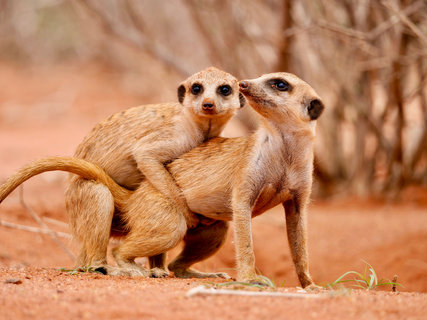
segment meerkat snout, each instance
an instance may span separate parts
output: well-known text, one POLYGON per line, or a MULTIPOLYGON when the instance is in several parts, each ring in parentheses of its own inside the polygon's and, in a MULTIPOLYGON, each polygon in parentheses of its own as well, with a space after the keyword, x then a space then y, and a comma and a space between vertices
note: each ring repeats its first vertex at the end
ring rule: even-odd
POLYGON ((246 91, 244 90, 248 89, 249 85, 248 82, 244 81, 240 81, 239 83, 239 87, 241 91, 246 91))
POLYGON ((203 111, 209 114, 215 113, 215 107, 216 107, 214 102, 209 100, 204 100, 202 106, 203 111))

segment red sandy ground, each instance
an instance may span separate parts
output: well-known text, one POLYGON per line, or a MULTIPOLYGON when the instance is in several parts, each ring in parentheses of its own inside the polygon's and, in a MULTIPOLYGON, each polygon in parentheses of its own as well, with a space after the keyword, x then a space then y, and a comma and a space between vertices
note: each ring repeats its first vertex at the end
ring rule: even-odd
MULTIPOLYGON (((72 268, 73 262, 49 236, 0 227, 0 319, 70 319, 74 318, 179 319, 268 319, 289 318, 300 319, 424 319, 427 308, 427 213, 426 190, 413 189, 405 192, 400 202, 394 204, 370 201, 344 200, 313 201, 309 214, 309 240, 311 273, 317 283, 330 283, 348 270, 363 272, 365 259, 374 267, 379 276, 390 279, 397 273, 401 292, 393 295, 388 287, 376 292, 352 291, 348 296, 337 291, 323 300, 247 297, 200 297, 184 298, 188 289, 207 281, 174 279, 114 278, 96 274, 72 275, 56 270, 61 267, 72 268), (21 284, 4 283, 8 279, 21 279, 21 284)), ((176 100, 174 88, 180 79, 172 79, 167 84, 159 82, 164 87, 171 87, 170 94, 155 94, 155 85, 148 81, 137 82, 143 89, 137 94, 136 84, 125 79, 120 73, 95 65, 23 69, 0 64, 0 174, 0 183, 22 165, 40 157, 54 155, 71 155, 79 142, 95 123, 112 113, 137 104, 159 101, 176 100)), ((292 290, 298 285, 287 245, 283 210, 279 207, 253 220, 253 234, 257 267, 279 285, 286 281, 279 291, 292 290)), ((55 172, 35 177, 25 185, 25 200, 41 216, 67 222, 63 198, 67 174, 55 172)), ((224 271, 234 275, 234 256, 231 232, 228 241, 216 256, 198 265, 198 269, 206 271, 224 271)), ((16 191, 0 207, 0 219, 24 225, 38 226, 19 204, 16 191)), ((52 229, 67 232, 66 227, 47 222, 52 229)), ((75 254, 76 245, 67 240, 62 241, 75 254)), ((226 132, 236 134, 236 128, 232 126, 226 132)))

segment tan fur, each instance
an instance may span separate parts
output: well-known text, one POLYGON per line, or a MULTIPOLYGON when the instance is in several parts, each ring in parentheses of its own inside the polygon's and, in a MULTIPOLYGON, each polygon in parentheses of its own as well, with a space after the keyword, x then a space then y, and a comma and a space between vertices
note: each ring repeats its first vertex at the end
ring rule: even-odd
POLYGON ((21 184, 32 177, 41 173, 49 171, 54 171, 59 170, 73 173, 80 176, 82 178, 97 181, 107 187, 114 197, 116 206, 119 210, 123 208, 131 195, 132 191, 121 187, 100 167, 87 161, 71 157, 51 157, 35 161, 19 170, 2 185, 0 187, 0 203, 14 190, 21 184))
MULTIPOLYGON (((180 255, 169 264, 169 269, 181 277, 227 276, 223 274, 205 274, 188 268, 193 264, 214 254, 223 243, 228 227, 227 220, 234 220, 238 278, 242 281, 257 281, 251 231, 251 218, 281 203, 285 208, 289 245, 300 282, 303 287, 314 285, 309 274, 306 233, 306 209, 311 190, 313 159, 313 141, 315 133, 315 120, 323 109, 320 99, 310 86, 292 74, 278 73, 265 75, 257 79, 241 82, 241 90, 251 105, 262 117, 262 126, 251 136, 231 139, 214 138, 178 158, 166 167, 181 189, 191 210, 211 218, 220 220, 209 226, 201 225, 187 231, 182 210, 169 198, 163 195, 145 180, 131 195, 114 222, 93 217, 90 222, 100 229, 115 230, 126 234, 121 245, 114 249, 114 255, 121 269, 115 269, 103 264, 109 274, 148 275, 148 271, 135 264, 134 259, 140 256, 150 256, 150 262, 156 276, 167 275, 164 253, 184 238, 185 246, 180 255), (271 81, 275 79, 281 79, 292 85, 292 90, 281 92, 271 81)), ((106 261, 104 248, 95 252, 98 261, 106 261)), ((93 232, 92 225, 80 224, 83 232, 93 232)))

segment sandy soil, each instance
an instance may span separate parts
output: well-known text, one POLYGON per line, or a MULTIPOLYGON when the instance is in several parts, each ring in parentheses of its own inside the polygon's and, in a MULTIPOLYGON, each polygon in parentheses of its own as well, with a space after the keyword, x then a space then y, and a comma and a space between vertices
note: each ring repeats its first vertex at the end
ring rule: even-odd
MULTIPOLYGON (((309 242, 311 271, 316 283, 330 283, 348 270, 363 272, 365 259, 374 267, 380 278, 391 278, 396 274, 403 287, 399 287, 400 294, 392 294, 388 286, 374 292, 354 291, 349 296, 338 292, 321 300, 247 297, 199 297, 185 298, 185 292, 204 281, 197 280, 113 278, 96 274, 72 275, 57 270, 61 267, 71 268, 74 262, 49 236, 0 226, 0 319, 47 318, 98 318, 197 319, 201 318, 260 319, 264 318, 325 319, 422 319, 427 306, 427 220, 427 190, 414 189, 406 191, 405 202, 390 203, 352 199, 314 200, 309 213, 309 242), (7 279, 20 279, 21 284, 5 283, 7 279)), ((0 93, 0 183, 22 165, 40 157, 54 155, 71 155, 79 142, 95 123, 112 113, 137 104, 175 99, 175 91, 161 97, 150 92, 150 84, 142 81, 139 85, 144 89, 139 92, 120 73, 95 65, 23 69, 1 64, 0 84, 3 88, 0 93)), ((279 207, 253 220, 253 233, 257 267, 278 285, 285 284, 279 290, 294 290, 298 284, 287 245, 283 212, 279 207)), ((38 176, 25 184, 24 200, 42 217, 55 220, 44 220, 54 230, 67 232, 67 226, 59 222, 67 222, 63 196, 67 175, 58 171, 38 176)), ((234 275, 234 255, 231 231, 227 242, 216 256, 198 265, 198 269, 206 271, 224 271, 234 275)), ((0 219, 27 226, 38 226, 19 203, 18 193, 14 192, 0 207, 0 219)), ((68 240, 62 239, 65 246, 75 254, 77 245, 68 240)), ((174 88, 179 80, 171 79, 167 86, 174 88)), ((235 126, 228 127, 228 134, 235 134, 235 126)), ((169 256, 176 254, 177 248, 169 256)))
MULTIPOLYGON (((184 297, 188 290, 206 281, 183 280, 170 278, 166 279, 140 279, 112 278, 108 276, 88 274, 80 275, 65 274, 50 268, 46 269, 25 268, 19 271, 13 271, 9 269, 1 269, 0 280, 0 317, 7 319, 21 319, 25 318, 40 319, 173 319, 339 319, 422 319, 427 305, 426 294, 414 293, 399 293, 358 291, 347 295, 324 293, 317 299, 303 298, 263 297, 209 296, 184 297), (22 284, 3 284, 4 280, 10 278, 21 279, 22 284)), ((285 288, 278 290, 285 293, 285 288)))

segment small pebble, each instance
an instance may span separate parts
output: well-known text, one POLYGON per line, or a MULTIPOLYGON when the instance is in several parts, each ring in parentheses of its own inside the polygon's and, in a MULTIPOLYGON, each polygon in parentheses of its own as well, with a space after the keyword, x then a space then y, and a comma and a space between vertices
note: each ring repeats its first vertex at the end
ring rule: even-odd
POLYGON ((5 283, 14 284, 22 284, 22 281, 19 279, 7 279, 3 282, 5 283))

